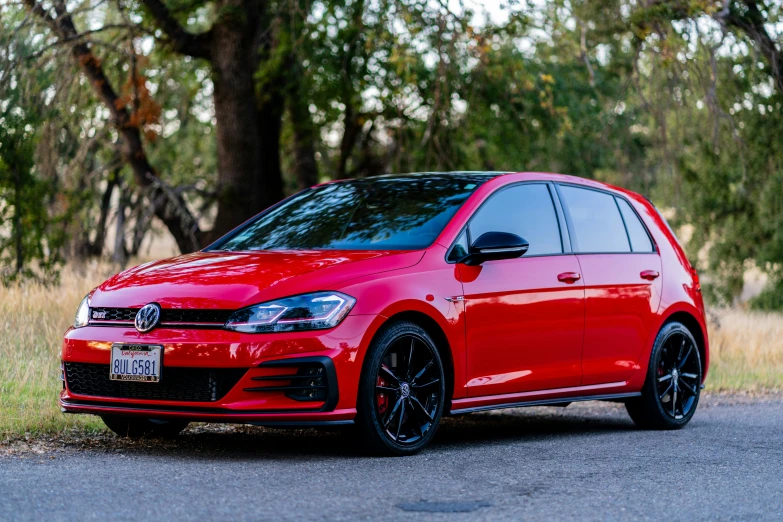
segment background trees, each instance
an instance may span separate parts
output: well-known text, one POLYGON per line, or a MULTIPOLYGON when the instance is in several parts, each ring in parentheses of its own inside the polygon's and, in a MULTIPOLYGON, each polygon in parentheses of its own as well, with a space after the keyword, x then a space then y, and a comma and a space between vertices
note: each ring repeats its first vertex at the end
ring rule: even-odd
POLYGON ((514 2, 505 11, 488 2, 493 18, 454 1, 409 0, 0 0, 0 202, 3 275, 51 273, 61 260, 106 255, 123 264, 155 230, 166 230, 184 253, 199 248, 283 196, 322 180, 421 170, 550 170, 597 178, 644 192, 682 226, 692 256, 708 273, 712 298, 728 303, 738 295, 747 268, 756 267, 771 277, 766 292, 754 301, 759 307, 783 306, 783 195, 780 146, 783 49, 780 42, 781 8, 777 3, 745 0, 641 0, 514 2))

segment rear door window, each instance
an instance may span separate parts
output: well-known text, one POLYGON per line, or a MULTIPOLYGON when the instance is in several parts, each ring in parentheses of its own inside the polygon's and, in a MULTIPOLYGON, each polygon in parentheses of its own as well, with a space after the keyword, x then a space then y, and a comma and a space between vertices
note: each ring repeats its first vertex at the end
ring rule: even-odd
POLYGON ((558 221, 549 187, 542 183, 516 185, 501 189, 492 195, 479 209, 473 217, 469 225, 471 243, 487 232, 506 232, 515 234, 525 239, 531 245, 525 256, 560 254, 563 250, 558 221))
POLYGON ((649 236, 644 226, 637 215, 626 200, 619 198, 615 198, 620 209, 630 239, 633 252, 653 252, 653 247, 649 236))
POLYGON ((623 253, 632 252, 624 224, 614 197, 607 193, 564 185, 559 185, 559 191, 562 196, 566 212, 570 215, 571 237, 575 251, 581 253, 623 253))

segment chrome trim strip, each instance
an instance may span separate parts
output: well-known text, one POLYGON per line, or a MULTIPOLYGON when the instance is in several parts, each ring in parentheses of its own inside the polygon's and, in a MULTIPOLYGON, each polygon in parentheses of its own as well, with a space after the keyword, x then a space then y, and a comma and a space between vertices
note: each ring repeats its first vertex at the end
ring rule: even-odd
POLYGON ((480 249, 479 252, 483 254, 501 253, 508 252, 514 252, 523 251, 525 247, 511 247, 507 248, 488 248, 480 249))

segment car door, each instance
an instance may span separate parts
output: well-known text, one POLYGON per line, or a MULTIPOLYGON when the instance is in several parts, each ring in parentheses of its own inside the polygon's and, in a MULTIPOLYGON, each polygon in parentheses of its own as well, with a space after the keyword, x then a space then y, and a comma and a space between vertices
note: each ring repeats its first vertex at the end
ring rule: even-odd
POLYGON ((580 385, 581 376, 581 357, 584 320, 584 292, 577 258, 568 252, 567 237, 561 229, 562 213, 555 197, 553 186, 547 183, 522 183, 501 188, 489 197, 473 216, 455 248, 463 249, 485 232, 507 232, 519 235, 529 242, 530 248, 522 258, 488 261, 478 266, 459 265, 465 298, 468 396, 483 396, 580 385))
POLYGON ((637 214, 625 198, 602 191, 560 183, 557 187, 567 220, 572 246, 577 255, 585 287, 585 329, 582 361, 583 385, 619 382, 627 381, 640 366, 640 359, 651 333, 660 301, 661 291, 661 262, 647 231, 637 214))

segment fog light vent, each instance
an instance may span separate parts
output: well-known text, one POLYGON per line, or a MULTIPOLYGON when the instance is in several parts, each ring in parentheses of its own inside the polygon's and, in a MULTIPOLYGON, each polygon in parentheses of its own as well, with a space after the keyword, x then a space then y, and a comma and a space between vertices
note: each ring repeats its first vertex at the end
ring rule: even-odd
POLYGON ((319 411, 331 411, 337 404, 338 395, 336 374, 332 360, 327 357, 314 357, 298 358, 265 362, 260 365, 261 368, 273 368, 290 367, 292 371, 281 374, 250 377, 254 381, 259 381, 260 386, 244 388, 244 391, 253 392, 283 392, 286 397, 301 402, 309 402, 324 403, 319 411))

